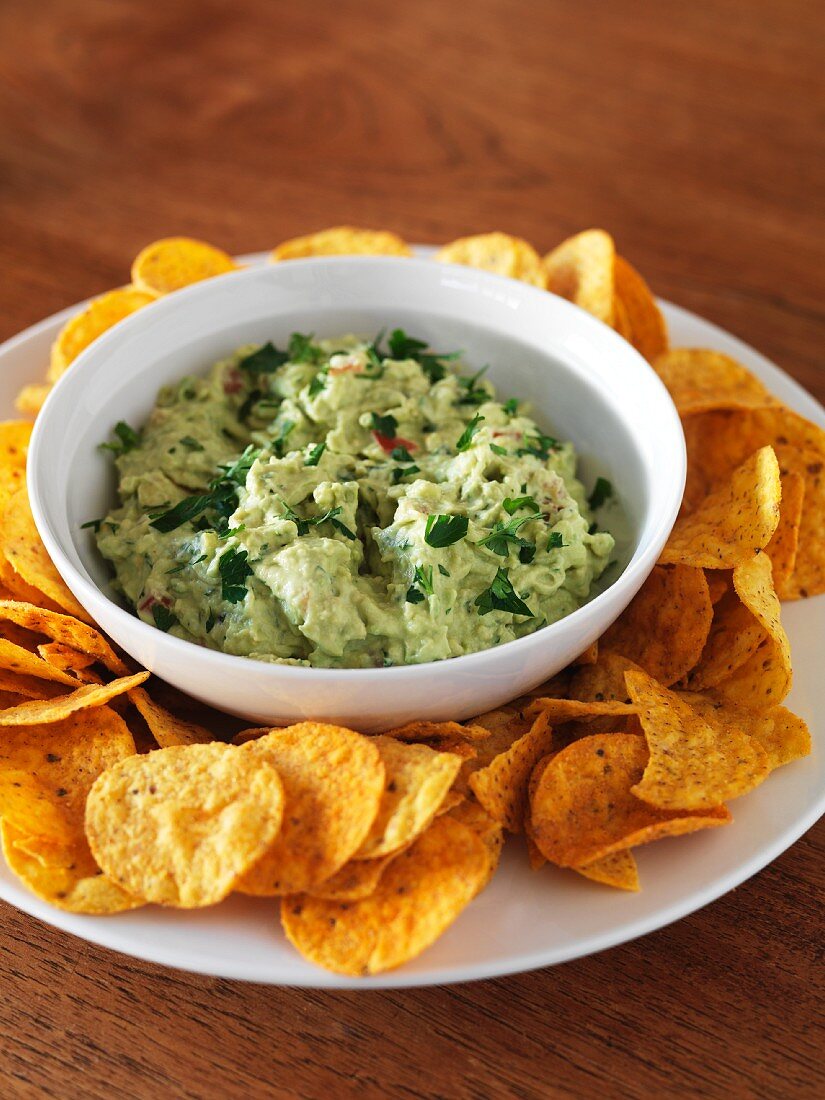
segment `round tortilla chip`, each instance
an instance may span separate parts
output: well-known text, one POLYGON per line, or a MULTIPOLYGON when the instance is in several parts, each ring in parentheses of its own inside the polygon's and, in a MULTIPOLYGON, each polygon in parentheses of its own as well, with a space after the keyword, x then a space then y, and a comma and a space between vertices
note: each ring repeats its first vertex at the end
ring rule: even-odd
POLYGON ((528 732, 516 741, 504 752, 495 757, 487 766, 474 772, 469 778, 469 785, 477 800, 491 818, 513 833, 522 833, 527 803, 528 783, 535 764, 551 750, 553 734, 548 713, 539 713, 528 732))
POLYGON ((411 250, 404 240, 390 231, 364 229, 347 226, 340 226, 327 229, 308 235, 287 240, 278 245, 271 254, 271 260, 275 262, 306 257, 340 255, 374 255, 411 256, 411 250))
POLYGON ((706 577, 701 569, 680 565, 669 567, 657 565, 631 603, 601 638, 602 651, 611 650, 628 659, 665 685, 673 684, 687 674, 699 660, 711 627, 713 612, 706 577))
POLYGON ((4 857, 9 868, 32 893, 60 909, 71 912, 95 915, 106 915, 130 910, 143 906, 143 900, 129 895, 109 879, 94 865, 89 865, 91 857, 82 851, 70 866, 54 866, 31 854, 24 847, 26 834, 4 819, 2 823, 2 844, 4 857))
POLYGON ((217 739, 211 732, 198 724, 177 717, 153 700, 145 689, 137 687, 129 692, 130 700, 144 719, 154 739, 162 749, 175 745, 186 745, 211 742, 217 739))
POLYGON ((759 648, 765 640, 766 634, 760 622, 742 602, 735 589, 727 592, 714 607, 713 621, 707 641, 698 662, 687 676, 687 685, 693 691, 702 691, 720 684, 745 663, 759 648))
POLYGON ((281 918, 286 936, 304 958, 333 972, 360 977, 392 969, 412 960, 433 943, 456 919, 475 896, 489 872, 489 856, 484 844, 472 829, 447 815, 437 819, 410 847, 391 861, 371 896, 355 902, 326 901, 305 895, 285 897, 281 905, 281 918))
POLYGON ((385 770, 385 787, 377 814, 367 835, 352 858, 356 860, 371 860, 396 852, 405 847, 426 829, 435 816, 458 773, 463 760, 458 755, 436 751, 425 744, 401 742, 385 734, 370 738, 378 751, 385 770))
POLYGON ((386 868, 400 853, 396 851, 380 858, 356 861, 350 860, 332 876, 308 892, 312 897, 341 902, 356 901, 369 896, 374 892, 386 868))
POLYGON ((614 324, 615 248, 612 237, 601 229, 590 229, 570 237, 545 256, 543 262, 547 278, 547 289, 579 306, 610 326, 614 324))
POLYGON ((620 850, 585 866, 573 868, 578 874, 595 882, 634 892, 638 891, 640 887, 637 864, 632 852, 628 850, 620 850))
POLYGON ((781 494, 780 470, 776 455, 769 445, 757 451, 733 471, 729 481, 710 494, 695 510, 678 518, 660 557, 660 563, 687 565, 702 568, 732 568, 768 545, 779 523, 781 494))
POLYGON ((712 694, 706 695, 689 692, 680 694, 682 698, 710 724, 743 731, 758 742, 766 754, 771 771, 811 753, 811 736, 806 722, 782 706, 758 712, 732 704, 712 694))
POLYGON ((620 255, 616 255, 614 266, 615 294, 621 302, 627 325, 630 331, 630 342, 650 363, 668 349, 669 342, 666 322, 646 282, 635 268, 620 255))
POLYGON ((457 264, 487 271, 531 284, 544 289, 546 285, 546 275, 539 255, 527 241, 501 232, 494 232, 457 239, 442 247, 434 258, 440 262, 457 264))
POLYGON ((22 421, 5 421, 0 424, 0 509, 4 509, 7 501, 26 485, 26 464, 32 424, 22 421))
POLYGON ((643 672, 627 672, 626 679, 628 689, 637 707, 650 755, 642 777, 631 789, 635 796, 658 808, 668 810, 710 810, 722 802, 745 794, 763 782, 770 770, 768 759, 761 745, 740 728, 707 721, 681 697, 665 688, 643 672))
POLYGON ((237 883, 238 891, 260 897, 308 891, 331 877, 353 856, 365 839, 377 815, 384 792, 385 772, 377 746, 367 737, 344 728, 320 723, 305 722, 269 733, 240 747, 242 752, 270 761, 278 770, 284 785, 286 807, 282 831, 261 858, 237 883))
POLYGON ((120 321, 153 301, 153 296, 134 286, 126 286, 106 293, 92 300, 86 308, 66 322, 52 346, 50 364, 47 374, 47 382, 54 383, 58 379, 85 348, 120 321))
POLYGON ((233 746, 215 742, 205 745, 174 746, 124 760, 105 771, 93 785, 86 804, 86 833, 94 858, 109 878, 130 894, 158 904, 181 908, 196 908, 216 904, 229 894, 239 877, 263 854, 279 832, 284 806, 284 791, 277 770, 263 757, 233 746))
POLYGON ((660 810, 637 798, 630 790, 642 777, 649 756, 644 737, 632 734, 613 733, 597 735, 576 741, 552 757, 544 767, 531 799, 531 831, 534 840, 544 857, 557 865, 576 868, 596 862, 615 852, 665 837, 678 835, 728 823, 732 819, 724 806, 701 812, 660 810))
POLYGON ((131 274, 133 284, 148 295, 155 297, 166 295, 203 280, 237 270, 238 266, 227 253, 203 241, 185 237, 171 237, 155 241, 143 248, 133 262, 131 274))
POLYGON ((753 374, 731 357, 716 351, 692 348, 673 348, 656 357, 652 365, 668 390, 681 416, 710 410, 749 407, 757 408, 780 404, 753 374))

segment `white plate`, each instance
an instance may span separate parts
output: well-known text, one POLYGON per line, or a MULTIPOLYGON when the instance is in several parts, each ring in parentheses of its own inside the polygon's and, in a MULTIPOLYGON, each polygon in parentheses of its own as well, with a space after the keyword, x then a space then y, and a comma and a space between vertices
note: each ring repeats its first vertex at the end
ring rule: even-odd
MULTIPOLYGON (((469 907, 453 928, 418 960, 380 977, 354 980, 334 976, 303 961, 286 941, 278 926, 277 905, 270 900, 235 897, 212 909, 186 912, 149 908, 109 917, 85 917, 58 911, 27 892, 0 862, 0 897, 45 922, 90 941, 149 961, 220 977, 285 985, 361 989, 428 985, 484 978, 551 965, 598 951, 655 930, 698 909, 749 878, 796 841, 825 811, 825 710, 821 705, 821 656, 825 627, 825 596, 784 606, 783 619, 793 647, 795 678, 788 705, 808 721, 814 740, 813 755, 779 770, 762 787, 733 803, 734 822, 730 827, 660 842, 637 851, 643 890, 631 896, 589 882, 572 873, 548 867, 536 874, 530 871, 522 842, 510 841, 493 884, 469 907)), ((752 349, 715 326, 678 307, 662 303, 674 345, 703 346, 729 353, 751 369, 774 393, 798 412, 825 426, 825 410, 788 376, 752 349)), ((24 383, 41 379, 47 363, 49 347, 62 322, 79 307, 73 307, 26 330, 0 348, 0 417, 14 417, 13 396, 24 383)))

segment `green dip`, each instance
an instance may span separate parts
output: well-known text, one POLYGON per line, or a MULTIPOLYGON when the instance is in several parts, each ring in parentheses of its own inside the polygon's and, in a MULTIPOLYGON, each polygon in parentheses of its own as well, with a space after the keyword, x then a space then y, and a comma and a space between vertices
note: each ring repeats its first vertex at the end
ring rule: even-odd
MULTIPOLYGON (((116 587, 143 620, 177 636, 214 649, 266 661, 323 667, 375 667, 434 661, 483 650, 533 632, 568 615, 588 599, 615 546, 611 533, 595 531, 572 445, 547 436, 515 401, 500 403, 484 376, 460 374, 455 355, 441 355, 396 329, 385 348, 353 336, 319 342, 295 333, 287 351, 250 346, 217 363, 206 377, 190 377, 163 389, 141 434, 120 423, 108 448, 117 456, 119 507, 94 525, 100 551, 113 565, 116 587)), ((609 484, 600 479, 594 496, 604 498, 609 484)))

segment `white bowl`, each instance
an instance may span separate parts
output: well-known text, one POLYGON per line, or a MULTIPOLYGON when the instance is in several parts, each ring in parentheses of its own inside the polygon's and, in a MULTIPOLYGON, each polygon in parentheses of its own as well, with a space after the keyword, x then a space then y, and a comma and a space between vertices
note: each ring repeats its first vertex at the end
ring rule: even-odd
POLYGON ((304 260, 250 269, 204 282, 165 298, 123 321, 88 348, 56 386, 38 418, 29 450, 28 477, 35 522, 51 557, 73 593, 104 630, 139 663, 197 699, 255 722, 279 724, 308 718, 341 722, 369 732, 413 719, 460 719, 478 714, 532 688, 568 664, 604 632, 630 601, 651 571, 676 518, 684 487, 686 460, 680 421, 665 388, 645 360, 616 333, 570 303, 530 286, 466 268, 411 259, 363 257, 304 260), (121 608, 110 593, 108 569, 83 522, 105 513, 115 497, 113 464, 97 449, 119 419, 138 426, 150 415, 159 387, 190 373, 200 373, 241 344, 272 340, 283 345, 293 330, 331 337, 347 332, 371 334, 397 325, 441 348, 462 347, 469 365, 490 364, 489 376, 502 396, 530 401, 541 426, 576 445, 585 485, 604 473, 614 485, 627 529, 617 548, 620 575, 586 605, 559 622, 497 648, 437 663, 376 669, 318 669, 270 664, 213 651, 162 633, 121 608))

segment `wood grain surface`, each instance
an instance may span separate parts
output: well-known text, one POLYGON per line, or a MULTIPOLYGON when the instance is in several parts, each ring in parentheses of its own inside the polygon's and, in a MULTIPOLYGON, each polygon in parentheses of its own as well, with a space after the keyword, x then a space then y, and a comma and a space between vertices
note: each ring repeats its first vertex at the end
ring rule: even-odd
MULTIPOLYGON (((588 224, 607 226, 658 292, 731 330, 764 351, 823 399, 825 328, 823 262, 823 19, 819 0, 695 0, 689 5, 620 0, 478 0, 474 3, 319 0, 308 4, 214 0, 1 0, 0 22, 0 339, 76 300, 126 280, 130 258, 148 239, 179 232, 203 236, 236 253, 266 248, 287 236, 341 222, 392 227, 412 240, 437 241, 496 227, 525 236, 543 249, 588 224)), ((561 967, 473 985, 404 992, 332 993, 254 987, 176 973, 107 953, 0 905, 0 1093, 4 1097, 412 1097, 689 1097, 802 1098, 822 1096, 822 828, 821 824, 771 866, 713 906, 635 943, 561 967)))

